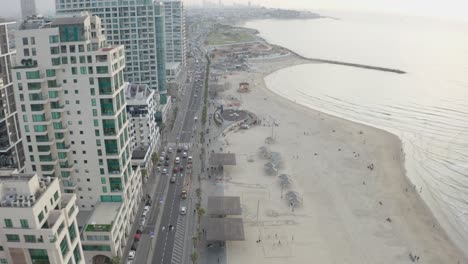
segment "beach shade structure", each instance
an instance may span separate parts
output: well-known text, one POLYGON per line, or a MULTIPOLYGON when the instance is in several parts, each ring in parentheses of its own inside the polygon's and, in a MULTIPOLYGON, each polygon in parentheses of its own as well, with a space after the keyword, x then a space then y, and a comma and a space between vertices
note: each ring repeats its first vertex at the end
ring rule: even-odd
POLYGON ((298 192, 294 191, 288 191, 286 194, 286 198, 288 202, 289 205, 294 208, 297 207, 301 204, 302 204, 302 197, 298 192))
POLYGON ((271 157, 270 155, 271 164, 272 162, 275 166, 275 168, 280 168, 282 164, 282 158, 280 153, 278 152, 271 152, 271 157))
POLYGON ((245 240, 244 228, 242 218, 207 218, 207 222, 206 239, 208 241, 241 241, 245 240))
POLYGON ((211 153, 210 157, 209 158, 209 164, 213 166, 219 166, 232 165, 236 165, 236 158, 234 153, 211 153))
POLYGON ((276 164, 274 164, 270 162, 269 162, 264 165, 265 171, 267 174, 268 175, 272 176, 277 175, 278 171, 275 165, 276 164))
POLYGON ((272 137, 268 137, 265 139, 265 143, 267 144, 271 144, 275 143, 275 139, 272 137))
POLYGON ((234 215, 241 215, 242 211, 240 203, 240 196, 209 196, 207 204, 207 215, 215 215, 219 216, 234 215))
POLYGON ((278 176, 279 182, 280 184, 283 188, 288 187, 292 184, 292 180, 290 176, 286 174, 282 174, 278 176))
POLYGON ((270 157, 270 152, 269 148, 265 146, 261 146, 259 149, 259 153, 260 157, 265 158, 265 159, 270 157))

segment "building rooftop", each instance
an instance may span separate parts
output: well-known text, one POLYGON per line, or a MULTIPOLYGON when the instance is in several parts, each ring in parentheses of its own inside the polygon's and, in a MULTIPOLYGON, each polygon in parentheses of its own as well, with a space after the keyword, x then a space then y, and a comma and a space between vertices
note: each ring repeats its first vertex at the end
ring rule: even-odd
POLYGON ((174 70, 178 68, 179 66, 180 68, 181 63, 179 62, 167 62, 166 65, 166 70, 174 70))
POLYGON ((245 240, 245 236, 244 232, 243 223, 241 218, 207 218, 207 224, 206 237, 207 241, 240 241, 245 240))
POLYGON ((108 202, 104 203, 98 203, 95 207, 87 223, 89 225, 107 225, 112 224, 112 223, 117 217, 119 211, 122 204, 121 202, 108 202))
POLYGON ((142 146, 137 149, 133 150, 132 155, 132 159, 144 160, 143 159, 145 158, 149 148, 149 146, 142 146))
POLYGON ((240 203, 240 197, 238 196, 209 196, 208 198, 207 209, 207 214, 210 215, 241 215, 242 211, 240 203))
POLYGON ((57 26, 64 25, 81 24, 89 17, 86 15, 78 15, 80 16, 66 17, 60 17, 55 19, 51 24, 52 27, 57 26))
POLYGON ((125 93, 127 101, 127 105, 146 103, 146 102, 149 97, 154 95, 154 90, 150 89, 148 85, 146 84, 135 84, 129 83, 125 88, 125 93))
POLYGON ((211 153, 210 157, 209 158, 209 164, 214 166, 221 165, 219 166, 230 165, 236 165, 236 158, 234 153, 211 153))

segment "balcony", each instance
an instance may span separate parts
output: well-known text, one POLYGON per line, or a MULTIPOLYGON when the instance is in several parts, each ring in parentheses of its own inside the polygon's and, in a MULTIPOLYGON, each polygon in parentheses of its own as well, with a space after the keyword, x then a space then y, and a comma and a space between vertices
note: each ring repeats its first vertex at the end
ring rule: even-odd
POLYGON ((62 171, 70 172, 73 171, 74 167, 74 164, 66 164, 66 166, 62 166, 62 164, 60 167, 62 171))
POLYGON ((41 140, 36 140, 36 145, 39 146, 49 146, 55 143, 54 139, 52 137, 51 139, 41 140))
POLYGON ((32 103, 39 104, 44 104, 49 102, 49 98, 48 95, 42 94, 30 94, 29 99, 32 103))
POLYGON ((77 185, 75 182, 67 180, 63 180, 63 182, 62 180, 63 186, 65 189, 74 190, 76 189, 77 185))
MULTIPOLYGON (((50 168, 48 168, 44 170, 42 170, 42 174, 46 175, 50 175, 54 174, 55 170, 55 167, 53 166, 50 168)), ((47 164, 42 164, 45 165, 49 165, 47 164)), ((55 165, 53 164, 48 164, 51 165, 55 165)))
POLYGON ((62 123, 62 125, 58 127, 54 127, 54 131, 56 132, 60 132, 63 133, 68 131, 68 127, 67 125, 63 125, 62 123))

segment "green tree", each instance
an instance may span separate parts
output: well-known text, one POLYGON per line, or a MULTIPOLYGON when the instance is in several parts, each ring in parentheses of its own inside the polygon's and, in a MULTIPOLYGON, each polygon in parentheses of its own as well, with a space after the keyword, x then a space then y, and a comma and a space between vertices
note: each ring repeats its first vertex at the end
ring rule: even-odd
POLYGON ((197 262, 198 258, 198 253, 197 252, 193 252, 191 255, 191 259, 193 264, 195 264, 197 262))
POLYGON ((121 258, 118 256, 114 256, 111 261, 112 264, 120 264, 121 262, 121 258))
POLYGON ((200 222, 200 218, 205 215, 205 209, 201 207, 198 209, 198 214, 199 220, 200 222))
POLYGON ((151 157, 152 162, 155 163, 158 161, 159 157, 158 153, 154 152, 151 157))

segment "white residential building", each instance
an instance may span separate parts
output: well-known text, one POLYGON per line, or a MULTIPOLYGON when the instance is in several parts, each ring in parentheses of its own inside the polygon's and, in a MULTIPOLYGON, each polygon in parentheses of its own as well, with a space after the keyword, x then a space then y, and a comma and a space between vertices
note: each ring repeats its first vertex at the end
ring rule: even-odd
POLYGON ((8 26, 13 24, 16 22, 2 22, 0 19, 0 167, 5 167, 16 168, 21 171, 24 167, 25 158, 22 143, 22 138, 19 129, 19 124, 13 86, 12 69, 11 71, 13 56, 15 55, 15 51, 11 50, 9 46, 9 41, 8 26))
POLYGON ((129 84, 126 89, 127 113, 130 120, 130 136, 132 139, 133 148, 132 155, 132 164, 139 166, 147 171, 150 171, 152 167, 151 160, 151 155, 161 146, 160 132, 155 119, 156 115, 158 96, 155 92, 146 85, 129 84))
POLYGON ((166 53, 166 61, 170 63, 179 62, 184 69, 186 65, 186 43, 185 20, 185 14, 184 5, 182 0, 163 0, 164 9, 165 27, 166 53))
POLYGON ((20 0, 21 11, 22 19, 25 20, 29 17, 33 16, 37 14, 36 5, 36 4, 35 0, 20 0))
POLYGON ((35 171, 44 176, 61 177, 64 193, 77 193, 77 203, 81 209, 78 218, 78 224, 84 231, 82 243, 86 262, 90 263, 95 258, 110 258, 114 256, 121 256, 141 197, 141 176, 139 168, 133 169, 131 165, 131 150, 127 116, 123 76, 123 70, 125 66, 124 46, 111 46, 107 44, 99 17, 89 15, 85 13, 74 17, 58 18, 52 21, 26 23, 16 32, 17 54, 14 72, 16 101, 18 105, 21 128, 25 141, 27 172, 35 171))
POLYGON ((0 263, 49 263, 54 264, 71 263, 80 264, 85 262, 81 245, 78 227, 76 218, 79 211, 75 204, 76 198, 75 194, 60 193, 59 178, 40 178, 35 174, 20 174, 10 171, 2 170, 0 174, 0 242, 0 263))
POLYGON ((100 0, 56 0, 56 9, 58 14, 68 14, 83 11, 87 11, 100 17, 105 27, 108 43, 115 45, 124 45, 126 61, 127 66, 124 73, 125 80, 131 83, 147 84, 153 89, 158 89, 160 94, 160 104, 166 104, 165 47, 164 22, 164 9, 161 2, 152 0, 108 0, 104 1, 100 0))

